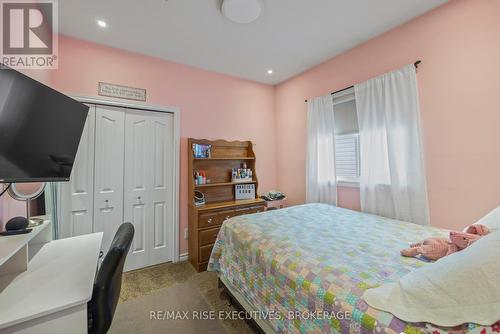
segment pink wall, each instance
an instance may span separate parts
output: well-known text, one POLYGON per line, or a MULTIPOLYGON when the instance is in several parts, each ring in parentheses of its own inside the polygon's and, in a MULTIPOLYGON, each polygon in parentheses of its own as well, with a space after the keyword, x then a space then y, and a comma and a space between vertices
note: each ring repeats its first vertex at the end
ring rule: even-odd
POLYGON ((3 229, 3 225, 11 218, 18 216, 26 216, 26 206, 25 202, 12 199, 6 192, 2 197, 0 201, 0 230, 3 229))
MULTIPOLYGON (((278 184, 294 203, 303 203, 305 198, 304 166, 306 135, 306 107, 304 99, 325 94, 368 79, 419 59, 423 60, 418 73, 425 155, 431 216, 431 223, 436 226, 451 228, 459 228, 475 220, 500 203, 500 101, 498 97, 500 89, 500 0, 455 0, 410 22, 369 41, 278 86, 276 94, 276 107, 278 155, 278 184)), ((344 205, 355 207, 359 205, 359 195, 352 189, 339 189, 339 201, 344 205)))
POLYGON ((359 188, 351 187, 338 187, 337 192, 338 197, 337 200, 337 205, 340 207, 347 208, 353 210, 361 211, 360 196, 359 188))
POLYGON ((187 252, 187 240, 183 240, 184 230, 187 226, 187 137, 214 139, 241 140, 252 140, 257 157, 257 171, 259 179, 259 190, 263 193, 277 186, 276 165, 274 103, 274 87, 174 63, 150 57, 119 50, 67 37, 61 36, 59 42, 59 69, 51 72, 50 85, 63 93, 91 97, 97 96, 98 81, 102 81, 147 89, 147 103, 168 106, 177 106, 181 108, 181 145, 180 238, 180 253, 187 252))

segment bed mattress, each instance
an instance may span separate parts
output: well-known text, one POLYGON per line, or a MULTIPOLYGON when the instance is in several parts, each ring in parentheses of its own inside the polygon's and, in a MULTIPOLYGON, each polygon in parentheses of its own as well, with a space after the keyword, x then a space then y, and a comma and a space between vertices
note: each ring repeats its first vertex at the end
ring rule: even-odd
POLYGON ((216 271, 256 310, 260 310, 257 316, 266 321, 276 333, 419 333, 423 332, 435 334, 476 332, 482 334, 500 332, 500 326, 484 327, 468 324, 453 328, 441 328, 425 323, 406 323, 388 313, 371 308, 361 297, 366 289, 388 282, 394 282, 409 272, 427 264, 419 259, 401 257, 398 252, 410 243, 431 236, 447 236, 447 231, 357 212, 324 204, 309 204, 261 213, 235 217, 225 222, 221 228, 208 265, 208 271, 216 271))

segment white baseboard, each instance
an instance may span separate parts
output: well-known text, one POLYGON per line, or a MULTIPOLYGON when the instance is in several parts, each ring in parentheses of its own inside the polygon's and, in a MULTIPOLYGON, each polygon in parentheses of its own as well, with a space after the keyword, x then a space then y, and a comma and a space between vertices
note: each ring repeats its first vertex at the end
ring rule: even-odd
POLYGON ((189 255, 186 251, 186 253, 179 254, 179 261, 181 262, 183 261, 187 261, 188 259, 188 255, 189 255))

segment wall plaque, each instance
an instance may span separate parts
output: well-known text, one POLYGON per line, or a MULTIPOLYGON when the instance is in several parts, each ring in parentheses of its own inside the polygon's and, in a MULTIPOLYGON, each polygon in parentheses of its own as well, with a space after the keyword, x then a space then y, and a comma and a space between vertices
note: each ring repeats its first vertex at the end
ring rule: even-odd
POLYGON ((121 85, 99 82, 98 87, 98 95, 102 96, 118 98, 139 101, 146 101, 146 89, 130 87, 121 85))

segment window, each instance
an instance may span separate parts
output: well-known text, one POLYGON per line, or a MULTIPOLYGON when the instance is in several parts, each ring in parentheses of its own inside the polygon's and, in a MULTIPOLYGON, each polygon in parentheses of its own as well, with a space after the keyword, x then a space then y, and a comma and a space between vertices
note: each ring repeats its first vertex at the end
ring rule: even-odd
POLYGON ((338 93, 334 94, 333 98, 335 123, 335 167, 337 182, 345 182, 358 183, 360 174, 360 155, 359 132, 354 91, 355 89, 351 88, 338 93))
POLYGON ((358 133, 351 134, 337 135, 335 145, 335 167, 336 169, 337 181, 352 182, 359 182, 360 170, 359 136, 358 133))

